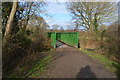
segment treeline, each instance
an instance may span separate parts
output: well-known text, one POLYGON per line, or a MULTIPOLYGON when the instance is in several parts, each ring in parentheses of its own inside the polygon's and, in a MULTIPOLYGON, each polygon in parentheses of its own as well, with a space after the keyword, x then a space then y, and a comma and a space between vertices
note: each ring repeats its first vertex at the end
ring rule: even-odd
POLYGON ((44 2, 17 2, 17 0, 14 1, 16 2, 2 2, 2 20, 3 18, 2 25, 2 35, 3 39, 2 46, 3 51, 2 49, 3 73, 3 78, 7 78, 10 77, 11 74, 15 72, 16 71, 14 71, 18 64, 20 64, 20 61, 25 57, 36 54, 37 53, 48 50, 50 50, 49 40, 46 37, 46 29, 48 26, 44 19, 40 16, 38 16, 39 14, 37 13, 46 14, 44 7, 46 6, 46 3, 44 2))

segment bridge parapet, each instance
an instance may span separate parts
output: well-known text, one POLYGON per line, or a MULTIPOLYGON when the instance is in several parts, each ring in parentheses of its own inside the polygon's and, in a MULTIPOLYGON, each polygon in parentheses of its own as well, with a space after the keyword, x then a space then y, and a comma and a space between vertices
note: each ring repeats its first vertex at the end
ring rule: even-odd
POLYGON ((51 40, 51 43, 52 47, 56 48, 56 40, 58 40, 68 45, 78 48, 78 32, 57 32, 59 33, 53 32, 48 32, 48 36, 51 40))

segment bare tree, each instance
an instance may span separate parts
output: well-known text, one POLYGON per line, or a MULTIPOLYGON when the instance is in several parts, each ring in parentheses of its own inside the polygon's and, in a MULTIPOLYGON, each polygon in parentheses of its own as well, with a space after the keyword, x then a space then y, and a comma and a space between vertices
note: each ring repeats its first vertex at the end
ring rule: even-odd
POLYGON ((16 12, 17 4, 17 0, 14 0, 12 7, 11 13, 10 14, 6 25, 6 29, 4 35, 4 39, 5 39, 10 35, 12 24, 12 22, 14 18, 16 12))
POLYGON ((20 3, 23 4, 19 7, 24 8, 23 14, 21 15, 23 20, 25 21, 21 21, 22 26, 21 27, 24 31, 25 33, 26 29, 26 28, 31 17, 29 16, 34 15, 38 15, 38 13, 41 14, 42 13, 46 14, 46 11, 44 7, 46 4, 46 2, 44 1, 42 1, 38 2, 30 2, 20 3))
POLYGON ((100 26, 104 22, 114 21, 115 19, 115 14, 116 16, 115 12, 117 11, 116 8, 117 10, 117 6, 115 2, 68 2, 67 5, 68 5, 68 9, 71 13, 74 21, 75 21, 76 24, 77 22, 77 28, 79 24, 79 26, 82 26, 89 30, 92 29, 97 29, 99 25, 100 26))
POLYGON ((51 26, 54 28, 52 29, 57 30, 60 26, 56 24, 55 24, 51 26))
POLYGON ((36 31, 40 31, 38 33, 44 34, 47 28, 48 27, 49 27, 45 20, 43 20, 45 19, 39 16, 33 15, 32 15, 28 17, 30 17, 30 19, 26 28, 26 30, 30 30, 34 32, 36 31))
POLYGON ((28 6, 27 4, 27 9, 28 9, 26 13, 27 15, 26 14, 26 19, 25 24, 23 28, 24 31, 24 33, 28 24, 28 22, 30 18, 29 15, 30 17, 31 6, 32 8, 33 2, 31 2, 28 6))

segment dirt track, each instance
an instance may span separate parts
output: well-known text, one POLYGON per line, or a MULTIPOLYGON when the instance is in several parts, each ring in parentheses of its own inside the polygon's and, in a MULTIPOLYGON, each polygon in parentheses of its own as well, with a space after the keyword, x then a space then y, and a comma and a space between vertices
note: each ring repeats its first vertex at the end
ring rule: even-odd
POLYGON ((116 76, 104 68, 104 66, 95 60, 91 59, 90 57, 83 53, 75 49, 70 47, 65 47, 67 48, 57 48, 56 53, 55 60, 52 62, 51 63, 46 72, 44 73, 40 76, 38 77, 41 78, 115 78, 116 76))

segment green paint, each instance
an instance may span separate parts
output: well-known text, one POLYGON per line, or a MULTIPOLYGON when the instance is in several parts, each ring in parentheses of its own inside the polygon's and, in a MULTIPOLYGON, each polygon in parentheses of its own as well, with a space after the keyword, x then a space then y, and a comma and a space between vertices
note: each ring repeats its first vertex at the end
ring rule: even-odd
POLYGON ((55 48, 56 48, 56 33, 54 32, 50 32, 49 31, 48 36, 51 40, 51 46, 55 48))
POLYGON ((48 32, 48 36, 51 40, 51 43, 52 47, 56 48, 56 40, 60 40, 60 41, 65 43, 71 46, 78 48, 78 33, 76 32, 62 32, 58 33, 52 32, 48 32))

